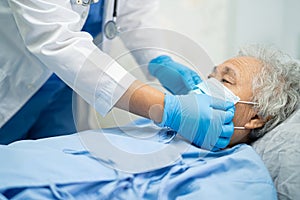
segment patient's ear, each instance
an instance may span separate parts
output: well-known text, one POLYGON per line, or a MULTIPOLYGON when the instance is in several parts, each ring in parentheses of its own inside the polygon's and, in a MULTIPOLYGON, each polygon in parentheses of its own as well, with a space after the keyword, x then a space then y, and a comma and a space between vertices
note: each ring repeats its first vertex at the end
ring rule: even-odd
POLYGON ((251 119, 248 123, 246 123, 244 127, 247 129, 254 129, 263 127, 267 121, 266 119, 263 119, 257 115, 251 119))

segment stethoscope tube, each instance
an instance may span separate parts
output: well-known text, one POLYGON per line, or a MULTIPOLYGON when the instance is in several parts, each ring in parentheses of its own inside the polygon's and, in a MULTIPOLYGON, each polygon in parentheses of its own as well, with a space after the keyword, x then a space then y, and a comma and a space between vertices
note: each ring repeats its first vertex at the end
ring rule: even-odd
POLYGON ((118 0, 114 0, 114 4, 113 13, 113 19, 116 18, 117 18, 117 10, 118 0))

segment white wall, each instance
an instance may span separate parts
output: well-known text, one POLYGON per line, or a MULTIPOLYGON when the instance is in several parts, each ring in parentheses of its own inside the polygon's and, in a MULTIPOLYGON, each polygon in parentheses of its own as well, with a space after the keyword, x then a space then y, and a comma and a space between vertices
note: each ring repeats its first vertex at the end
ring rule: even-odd
POLYGON ((240 46, 247 43, 262 43, 273 44, 282 50, 286 52, 295 58, 300 58, 300 11, 299 13, 300 5, 300 0, 235 0, 235 14, 232 18, 233 36, 230 41, 229 47, 231 51, 236 50, 240 46))
POLYGON ((161 6, 159 12, 160 20, 164 27, 177 31, 190 37, 205 48, 216 63, 220 62, 236 53, 239 47, 245 44, 256 43, 264 43, 273 44, 284 51, 296 58, 300 58, 300 0, 161 0, 161 6))
POLYGON ((216 1, 210 0, 161 0, 161 5, 159 11, 159 15, 161 26, 178 32, 183 34, 189 37, 201 45, 205 49, 207 50, 208 54, 212 57, 213 61, 217 63, 221 61, 226 57, 227 41, 228 34, 227 30, 228 12, 228 0, 220 0, 216 1))

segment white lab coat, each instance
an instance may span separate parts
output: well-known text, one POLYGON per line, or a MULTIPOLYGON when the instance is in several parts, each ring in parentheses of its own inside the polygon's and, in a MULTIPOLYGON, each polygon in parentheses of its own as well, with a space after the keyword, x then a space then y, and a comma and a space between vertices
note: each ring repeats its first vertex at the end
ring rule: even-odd
MULTIPOLYGON (((92 37, 87 33, 80 31, 86 19, 89 7, 73 4, 68 0, 0 0, 0 43, 1 47, 0 62, 0 128, 4 125, 45 82, 53 72, 54 72, 100 113, 104 115, 108 112, 128 88, 135 79, 133 76, 126 71, 116 62, 110 57, 94 45, 92 37)), ((117 24, 121 27, 121 31, 125 31, 143 27, 150 27, 153 16, 153 13, 157 7, 157 1, 141 0, 119 0, 117 24)), ((113 1, 107 0, 105 4, 104 17, 105 22, 112 19, 113 5, 113 1)), ((135 44, 134 35, 126 37, 125 45, 133 49, 135 44)))

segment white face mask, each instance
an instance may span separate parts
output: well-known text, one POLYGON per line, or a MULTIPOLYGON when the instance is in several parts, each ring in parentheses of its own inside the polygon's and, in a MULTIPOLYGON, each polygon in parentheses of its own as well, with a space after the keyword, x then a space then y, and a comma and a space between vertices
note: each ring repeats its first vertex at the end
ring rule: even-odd
MULTIPOLYGON (((197 85, 196 84, 196 89, 195 89, 192 91, 191 92, 198 94, 206 94, 213 97, 221 99, 227 101, 233 102, 234 104, 239 103, 249 104, 251 105, 255 105, 258 103, 247 101, 241 101, 239 97, 237 96, 230 90, 221 83, 221 82, 214 78, 210 78, 205 81, 203 81, 197 85)), ((245 129, 245 127, 234 127, 234 129, 245 129)))
POLYGON ((214 78, 210 78, 205 81, 203 81, 197 85, 195 86, 197 87, 196 89, 191 92, 193 92, 197 94, 206 94, 213 97, 228 101, 232 102, 235 104, 241 99, 237 96, 230 90, 221 83, 221 82, 214 78))

